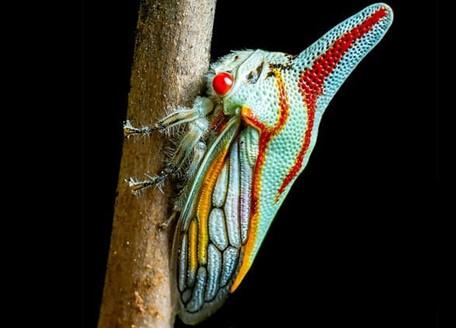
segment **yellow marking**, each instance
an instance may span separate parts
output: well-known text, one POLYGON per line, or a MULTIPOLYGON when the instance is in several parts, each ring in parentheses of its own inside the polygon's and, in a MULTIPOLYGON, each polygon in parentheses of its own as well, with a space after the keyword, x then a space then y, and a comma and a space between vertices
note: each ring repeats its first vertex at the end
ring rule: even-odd
POLYGON ((249 270, 251 266, 251 261, 246 261, 248 260, 244 259, 242 261, 241 267, 230 289, 230 293, 234 293, 237 288, 238 288, 240 284, 243 280, 245 276, 249 270))
POLYGON ((193 219, 190 224, 188 233, 189 235, 188 237, 189 241, 188 252, 188 256, 190 264, 190 270, 192 271, 196 271, 197 265, 197 228, 198 228, 195 220, 193 219))
POLYGON ((218 177, 223 167, 226 155, 228 151, 228 147, 226 146, 214 160, 208 169, 202 185, 197 208, 197 215, 199 226, 198 260, 200 264, 206 264, 207 260, 208 236, 208 218, 212 205, 212 195, 218 177))

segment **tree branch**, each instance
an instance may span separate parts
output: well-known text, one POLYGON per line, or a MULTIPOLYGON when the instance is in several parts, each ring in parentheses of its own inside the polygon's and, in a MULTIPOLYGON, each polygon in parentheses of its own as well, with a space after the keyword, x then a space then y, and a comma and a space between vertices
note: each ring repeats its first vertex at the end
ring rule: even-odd
MULTIPOLYGON (((170 213, 172 188, 168 182, 165 186, 163 194, 157 189, 148 189, 140 196, 134 196, 124 180, 130 177, 144 178, 144 173, 157 174, 163 164, 163 147, 167 142, 167 138, 157 132, 149 136, 128 138, 124 143, 118 186, 110 250, 98 328, 131 327, 172 327, 174 320, 174 313, 172 308, 169 269, 170 243, 173 233, 171 228, 162 231, 158 228, 159 224, 167 220, 170 213)), ((215 7, 215 0, 146 0, 141 2, 137 26, 137 32, 131 79, 131 89, 129 94, 128 117, 135 125, 150 125, 165 113, 168 107, 178 105, 190 105, 195 96, 200 92, 203 85, 203 77, 207 70, 209 61, 209 53, 215 7)))

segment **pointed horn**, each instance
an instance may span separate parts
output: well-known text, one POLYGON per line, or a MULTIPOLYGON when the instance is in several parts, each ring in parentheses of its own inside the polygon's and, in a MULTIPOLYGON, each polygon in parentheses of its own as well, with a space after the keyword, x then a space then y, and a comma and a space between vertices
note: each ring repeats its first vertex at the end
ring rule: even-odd
POLYGON ((344 21, 335 27, 296 57, 293 62, 293 66, 300 72, 300 87, 306 98, 306 102, 313 102, 316 110, 324 110, 331 99, 346 79, 363 58, 372 50, 383 37, 391 25, 393 18, 393 11, 387 4, 379 3, 370 6, 344 21), (321 99, 316 104, 321 95, 321 99))

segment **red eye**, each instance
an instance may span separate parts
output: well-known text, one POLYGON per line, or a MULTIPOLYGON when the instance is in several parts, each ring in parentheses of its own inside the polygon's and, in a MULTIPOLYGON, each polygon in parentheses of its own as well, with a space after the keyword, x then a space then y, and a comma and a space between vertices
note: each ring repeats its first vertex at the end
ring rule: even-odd
POLYGON ((224 72, 220 73, 218 73, 213 79, 212 84, 213 88, 218 95, 222 96, 228 93, 231 88, 232 88, 233 82, 233 77, 230 73, 224 72))

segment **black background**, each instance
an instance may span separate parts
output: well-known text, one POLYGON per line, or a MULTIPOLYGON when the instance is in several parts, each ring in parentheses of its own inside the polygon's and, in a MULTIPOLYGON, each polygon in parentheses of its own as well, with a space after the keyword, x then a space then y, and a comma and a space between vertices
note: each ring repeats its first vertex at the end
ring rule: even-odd
MULTIPOLYGON (((296 183, 273 223, 255 263, 241 286, 220 311, 204 323, 201 327, 262 327, 277 323, 282 327, 308 326, 313 327, 347 326, 356 327, 439 327, 442 264, 439 253, 440 242, 437 233, 441 218, 437 202, 440 186, 438 155, 437 68, 437 4, 432 1, 388 1, 395 13, 395 21, 385 38, 359 66, 331 102, 321 123, 317 145, 305 170, 296 183)), ((84 327, 95 327, 101 299, 112 221, 114 200, 122 143, 122 123, 125 119, 138 1, 101 1, 84 5, 84 130, 84 327)), ((212 57, 216 58, 234 49, 253 48, 298 53, 339 22, 372 3, 372 1, 248 1, 218 0, 212 44, 212 57)))

